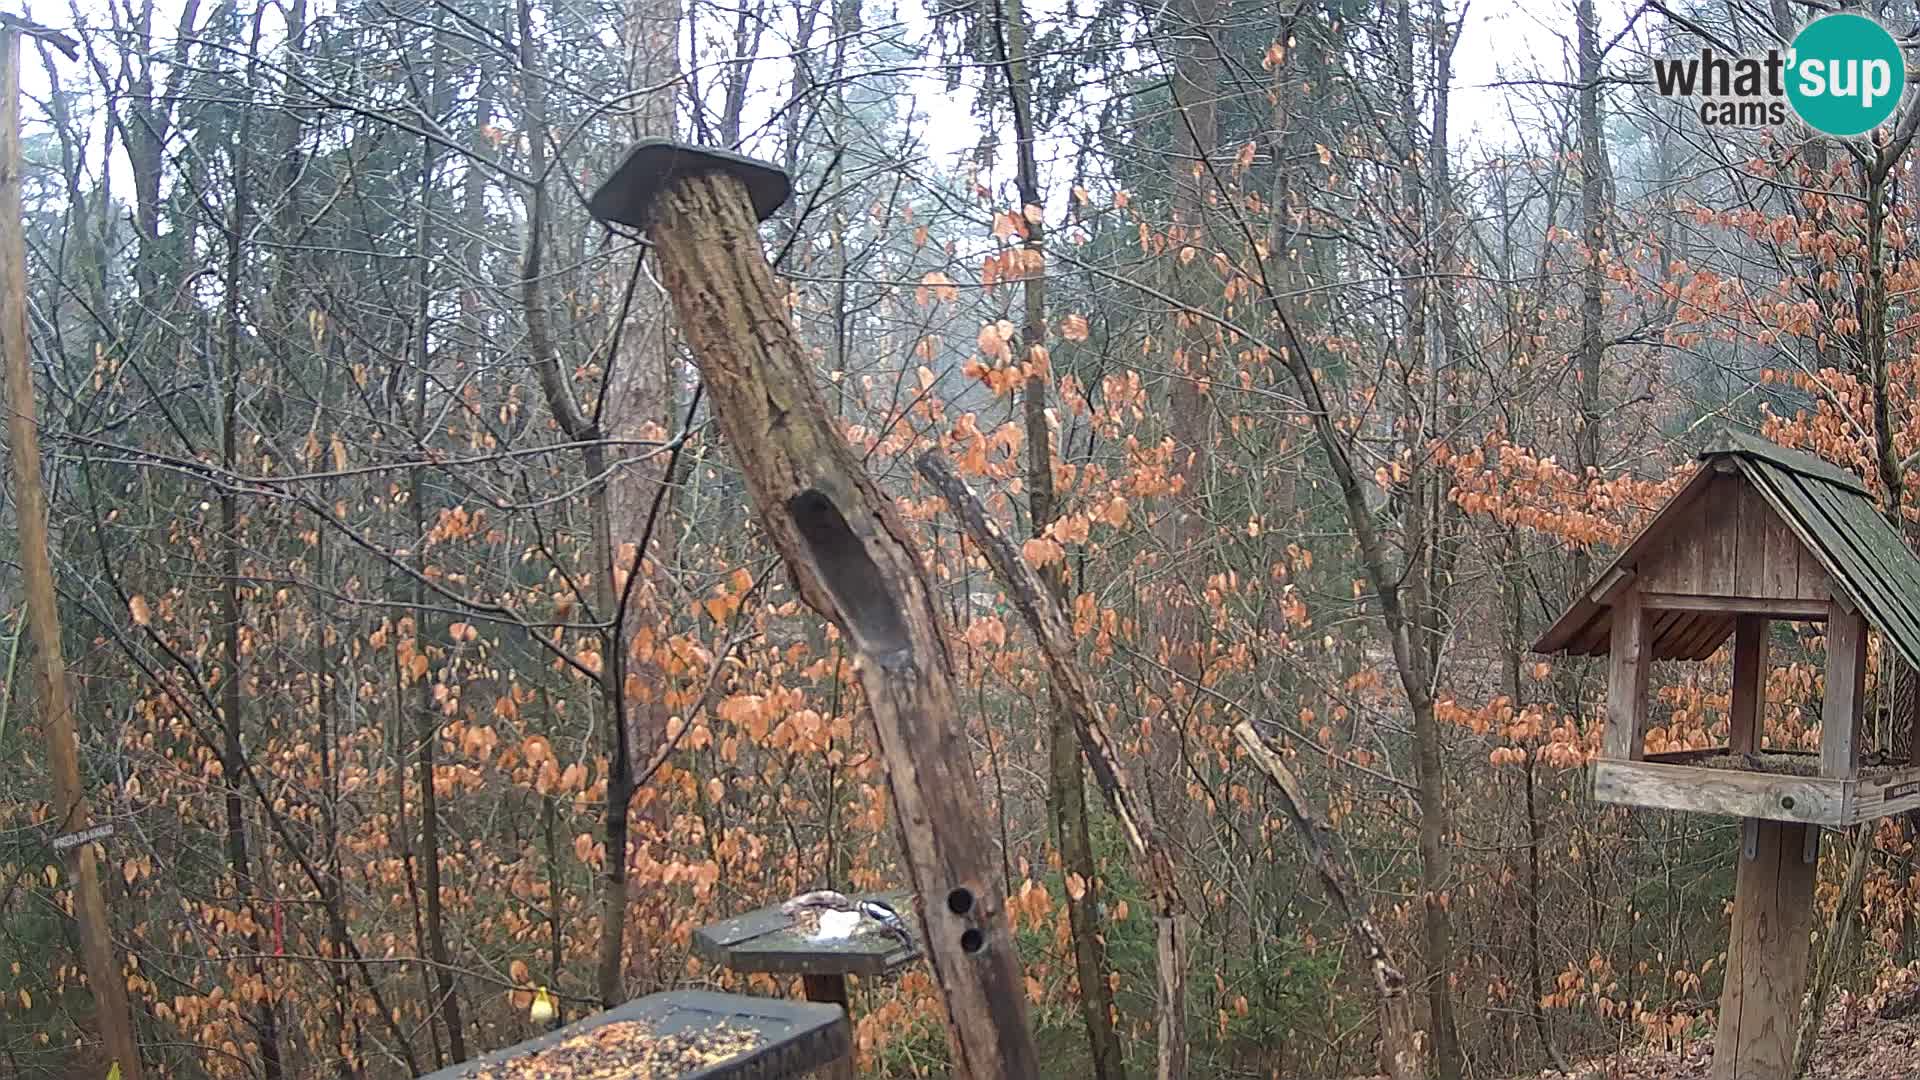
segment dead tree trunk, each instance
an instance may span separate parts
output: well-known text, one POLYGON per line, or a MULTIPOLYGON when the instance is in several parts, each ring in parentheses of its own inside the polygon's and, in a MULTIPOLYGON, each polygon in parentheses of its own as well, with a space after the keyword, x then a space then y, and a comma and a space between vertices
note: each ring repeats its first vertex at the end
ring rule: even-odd
POLYGON ((648 228, 658 266, 761 524, 785 562, 801 597, 846 634, 871 713, 934 976, 945 998, 955 1077, 995 1078, 1039 1075, 1038 1061, 1027 1022, 1025 995, 976 778, 955 702, 945 631, 922 564, 907 540, 911 532, 835 428, 814 383, 814 374, 761 249, 755 223, 778 207, 789 191, 785 176, 769 166, 664 142, 643 143, 591 203, 596 215, 648 228))

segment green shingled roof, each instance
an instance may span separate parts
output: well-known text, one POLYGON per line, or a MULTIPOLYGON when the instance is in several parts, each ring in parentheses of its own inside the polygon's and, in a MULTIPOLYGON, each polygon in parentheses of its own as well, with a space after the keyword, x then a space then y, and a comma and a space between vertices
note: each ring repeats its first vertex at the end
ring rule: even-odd
POLYGON ((1920 667, 1920 561, 1878 509, 1865 484, 1856 476, 1812 455, 1787 449, 1749 435, 1723 431, 1721 440, 1701 452, 1702 459, 1728 455, 1827 570, 1833 586, 1840 590, 1911 666, 1920 667))
MULTIPOLYGON (((1814 455, 1783 447, 1744 432, 1723 430, 1699 454, 1703 470, 1712 470, 1717 459, 1729 459, 1823 566, 1831 581, 1908 663, 1920 669, 1920 561, 1878 509, 1867 485, 1856 475, 1814 455)), ((1535 652, 1567 652, 1578 640, 1589 639, 1600 622, 1610 622, 1610 605, 1593 599, 1598 584, 1585 590, 1534 646, 1535 652)), ((1655 531, 1655 523, 1700 496, 1704 485, 1692 482, 1664 508, 1598 580, 1609 581, 1621 568, 1631 568, 1644 553, 1642 541, 1655 531)), ((1685 650, 1696 657, 1709 654, 1732 628, 1729 617, 1704 650, 1685 650)), ((1682 655, 1669 649, 1656 649, 1656 655, 1682 655)))

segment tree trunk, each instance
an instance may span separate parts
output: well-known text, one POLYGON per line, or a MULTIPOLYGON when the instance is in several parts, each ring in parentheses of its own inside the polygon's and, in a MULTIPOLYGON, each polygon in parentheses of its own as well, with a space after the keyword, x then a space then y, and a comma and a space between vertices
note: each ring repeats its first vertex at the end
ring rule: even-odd
MULTIPOLYGON (((1581 274, 1580 335, 1576 384, 1578 425, 1575 438, 1575 472, 1583 484, 1597 480, 1602 433, 1601 390, 1603 352, 1603 280, 1600 259, 1605 247, 1603 187, 1604 149, 1600 110, 1601 59, 1599 54, 1597 19, 1593 0, 1577 0, 1576 9, 1579 86, 1577 111, 1581 148, 1581 239, 1585 252, 1581 274)), ((1584 545, 1574 548, 1572 589, 1586 589, 1592 574, 1592 555, 1584 545)))
MULTIPOLYGON (((645 453, 625 441, 665 440, 675 419, 674 337, 667 297, 643 275, 632 295, 593 430, 607 439, 614 458, 642 457, 605 475, 603 449, 589 449, 588 475, 608 477, 594 495, 596 579, 605 578, 607 587, 596 602, 600 618, 611 623, 603 637, 606 658, 602 697, 609 705, 609 754, 625 758, 609 778, 609 809, 617 797, 623 807, 633 798, 635 765, 650 760, 663 742, 669 717, 666 677, 656 664, 633 654, 634 634, 639 627, 669 628, 672 611, 658 602, 654 581, 674 562, 679 529, 667 455, 645 453)), ((635 137, 673 137, 680 62, 678 33, 682 16, 680 0, 633 0, 628 26, 631 80, 635 88, 666 87, 641 97, 635 110, 635 137)), ((622 810, 622 828, 608 832, 609 875, 603 883, 602 923, 624 922, 634 889, 649 885, 626 881, 625 863, 633 843, 631 822, 622 810), (612 865, 617 842, 621 865, 612 865)), ((626 929, 622 926, 599 939, 598 982, 604 1005, 613 1006, 624 996, 623 957, 626 929)), ((641 836, 663 837, 668 831, 668 799, 649 803, 641 836)))
MULTIPOLYGON (((1065 899, 1082 1013, 1095 1080, 1124 1080, 1126 1072, 1115 1024, 1115 1011, 1101 921, 1100 885, 1089 832, 1084 779, 1074 723, 1055 688, 1050 687, 1049 809, 1063 873, 1084 883, 1078 894, 1068 888, 1065 899)), ((1030 257, 1023 280, 1024 299, 1023 358, 1033 366, 1023 390, 1031 535, 1041 537, 1057 517, 1052 440, 1046 412, 1052 373, 1046 343, 1045 223, 1043 213, 1025 216, 1025 208, 1044 209, 1034 148, 1035 138, 1027 48, 1028 33, 1022 0, 1005 0, 999 21, 1001 58, 1007 80, 1017 142, 1017 184, 1028 234, 1024 245, 1030 257)), ((1046 567, 1042 578, 1055 603, 1065 603, 1068 589, 1063 559, 1046 567)))
MULTIPOLYGON (((256 898, 240 779, 245 768, 242 658, 242 627, 240 554, 243 544, 237 496, 230 486, 220 493, 222 580, 220 598, 225 668, 220 685, 227 854, 236 908, 256 909, 256 898)), ((242 112, 232 151, 233 186, 226 237, 222 350, 225 380, 222 403, 222 465, 229 475, 239 474, 238 411, 245 362, 242 355, 241 308, 244 239, 249 231, 252 110, 242 112)), ((247 934, 250 973, 265 991, 251 1013, 264 1077, 276 1080, 283 1074, 275 1008, 262 958, 261 934, 254 929, 247 934)), ((257 12, 245 74, 245 85, 252 86, 260 34, 257 12)))
MULTIPOLYGON (((1434 1064, 1442 1080, 1460 1080, 1462 1066, 1450 987, 1453 964, 1450 908, 1451 862, 1448 848, 1450 828, 1438 726, 1429 691, 1437 651, 1434 600, 1428 589, 1431 580, 1420 564, 1434 557, 1425 483, 1406 484, 1401 545, 1406 554, 1408 593, 1404 632, 1413 667, 1402 672, 1403 685, 1412 674, 1421 684, 1417 699, 1410 696, 1416 779, 1420 809, 1418 840, 1424 919, 1424 946, 1434 1064)), ((1427 406, 1413 376, 1428 367, 1425 274, 1430 258, 1423 177, 1417 152, 1426 145, 1419 135, 1414 66, 1414 27, 1410 0, 1400 0, 1396 12, 1402 111, 1406 120, 1401 192, 1407 218, 1417 230, 1414 250, 1404 256, 1403 297, 1407 330, 1404 354, 1402 426, 1419 461, 1425 454, 1427 406)))
POLYGON ((1157 988, 1156 1015, 1158 1080, 1177 1080, 1185 1074, 1187 1050, 1185 1008, 1187 908, 1179 892, 1167 839, 1119 763, 1119 757, 1100 720, 1090 680, 1076 658, 1071 631, 1062 607, 1000 529, 987 518, 983 506, 938 450, 929 450, 919 458, 917 469, 941 494, 968 536, 981 551, 1035 637, 1051 677, 1055 697, 1072 719, 1081 749, 1147 887, 1155 913, 1157 988))
POLYGON ((1300 782, 1246 720, 1233 727, 1234 737, 1275 788, 1307 858, 1359 944, 1374 979, 1374 991, 1383 1052, 1381 1056, 1393 1080, 1416 1080, 1424 1075, 1419 1044, 1416 1037, 1403 975, 1392 961, 1383 936, 1371 919, 1369 905, 1356 893, 1350 869, 1350 858, 1330 825, 1313 809, 1300 782))
POLYGON ((903 539, 911 534, 890 498, 882 495, 828 416, 812 370, 761 252, 747 186, 735 177, 706 172, 678 179, 654 200, 651 229, 662 277, 713 399, 716 417, 741 469, 756 512, 806 603, 839 625, 851 645, 883 760, 934 980, 945 996, 955 1077, 991 1078, 1038 1075, 1038 1063, 1027 1023, 1025 995, 978 788, 955 701, 944 627, 919 558, 903 539))
MULTIPOLYGON (((55 791, 55 833, 60 836, 90 828, 90 810, 81 784, 77 733, 72 712, 51 561, 47 509, 35 411, 35 394, 27 340, 26 249, 21 198, 22 154, 20 135, 20 30, 0 27, 0 111, 0 235, 0 338, 4 338, 8 428, 14 480, 20 571, 27 596, 27 622, 39 660, 41 701, 49 745, 48 761, 55 791)), ((64 863, 73 883, 77 932, 102 1041, 111 1061, 119 1064, 122 1080, 138 1080, 143 1074, 136 1032, 113 939, 93 843, 77 843, 66 849, 64 863)))
MULTIPOLYGON (((429 471, 420 467, 412 473, 411 507, 413 520, 415 650, 428 664, 416 677, 418 687, 417 754, 426 943, 434 966, 435 997, 428 1014, 444 1023, 450 1060, 457 1064, 467 1059, 461 1008, 444 926, 440 832, 435 776, 440 725, 431 672, 432 606, 427 591, 428 498, 424 487, 429 471)), ((438 156, 438 142, 422 138, 418 186, 420 205, 415 244, 414 379, 411 424, 415 451, 422 465, 426 463, 428 399, 432 386, 432 224, 434 177, 438 156)), ((446 78, 441 70, 444 47, 438 26, 444 10, 436 8, 433 44, 427 62, 427 96, 419 105, 438 123, 445 108, 446 78)))

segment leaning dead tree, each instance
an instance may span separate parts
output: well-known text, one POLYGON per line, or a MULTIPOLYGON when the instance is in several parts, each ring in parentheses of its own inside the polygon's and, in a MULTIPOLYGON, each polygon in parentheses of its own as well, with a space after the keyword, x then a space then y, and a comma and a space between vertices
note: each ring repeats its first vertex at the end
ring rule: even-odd
MULTIPOLYGON (((1018 553, 1009 538, 987 516, 983 506, 943 455, 931 450, 919 459, 918 470, 945 499, 964 531, 982 553, 1033 632, 1076 727, 1089 766, 1153 893, 1157 920, 1161 1057, 1159 1076, 1168 1077, 1179 1065, 1164 1049, 1169 1040, 1185 1040, 1179 1019, 1183 1015, 1185 958, 1181 907, 1169 860, 1146 807, 1135 800, 1094 707, 1091 679, 1077 660, 1068 622, 1053 594, 1018 553)), ((1331 827, 1315 813, 1298 780, 1244 719, 1233 728, 1236 738, 1275 787, 1304 850, 1328 894, 1348 924, 1372 974, 1382 1045, 1382 1060, 1393 1080, 1417 1080, 1424 1072, 1404 976, 1392 962, 1384 938, 1354 886, 1345 853, 1331 827)))
POLYGON ((987 516, 982 505, 942 454, 930 450, 919 459, 917 469, 943 496, 965 532, 983 554, 1037 640, 1055 686, 1057 699, 1072 719, 1088 766, 1123 834, 1150 892, 1156 923, 1156 1035, 1158 1080, 1177 1080, 1185 1074, 1186 911, 1176 883, 1173 864, 1147 806, 1133 792, 1110 739, 1099 720, 1090 678, 1077 660, 1070 627, 1053 594, 1018 553, 1010 539, 987 516))
POLYGON ((1331 826, 1315 811, 1298 779, 1247 720, 1241 720, 1232 728, 1236 739, 1281 796, 1285 811, 1308 858, 1329 897, 1345 919, 1374 980, 1374 995, 1380 1030, 1382 1060, 1393 1080, 1417 1080, 1424 1075, 1421 1053, 1412 1018, 1405 977, 1391 960, 1383 934, 1373 921, 1366 900, 1356 894, 1348 855, 1331 826))
POLYGON ((1027 1023, 1024 988, 963 727, 958 720, 946 633, 908 528, 833 426, 760 244, 757 225, 785 202, 791 187, 786 173, 754 160, 661 139, 638 144, 589 204, 596 219, 642 228, 652 241, 659 278, 670 297, 757 515, 804 600, 845 633, 867 699, 936 983, 945 997, 955 1076, 987 1080, 1038 1075, 1038 1062, 1027 1023))

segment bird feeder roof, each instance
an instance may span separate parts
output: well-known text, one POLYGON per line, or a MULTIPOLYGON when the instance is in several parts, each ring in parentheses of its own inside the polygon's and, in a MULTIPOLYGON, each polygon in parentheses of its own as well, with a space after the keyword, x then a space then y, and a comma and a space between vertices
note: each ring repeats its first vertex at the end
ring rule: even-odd
MULTIPOLYGON (((1609 652, 1613 601, 1648 566, 1699 546, 1723 545, 1710 555, 1727 564, 1766 548, 1759 538, 1783 525, 1800 550, 1787 555, 1811 562, 1800 578, 1823 571, 1830 594, 1855 608, 1908 663, 1920 668, 1920 561, 1877 508, 1873 495, 1859 477, 1819 457, 1728 429, 1699 452, 1700 465, 1681 491, 1664 506, 1592 585, 1584 591, 1531 648, 1537 653, 1602 656, 1609 652), (1778 521, 1728 520, 1739 499, 1752 500, 1727 486, 1730 479, 1749 488, 1778 521), (1721 499, 1736 500, 1709 505, 1708 494, 1718 486, 1721 499)), ((1703 659, 1713 654, 1731 633, 1738 614, 1782 614, 1786 592, 1766 585, 1738 589, 1737 610, 1731 597, 1724 610, 1665 611, 1653 625, 1651 646, 1654 659, 1703 659)))

